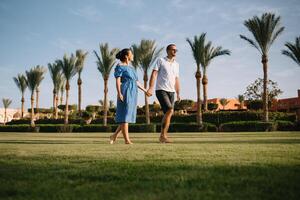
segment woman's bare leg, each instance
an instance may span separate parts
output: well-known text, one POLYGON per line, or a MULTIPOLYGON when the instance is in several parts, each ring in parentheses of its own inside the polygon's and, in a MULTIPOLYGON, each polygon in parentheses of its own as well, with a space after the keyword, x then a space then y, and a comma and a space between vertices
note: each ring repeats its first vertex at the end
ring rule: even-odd
POLYGON ((119 125, 113 135, 110 136, 110 143, 112 144, 116 141, 119 134, 120 134, 122 130, 120 129, 122 129, 121 126, 122 125, 119 125))
POLYGON ((132 144, 132 143, 129 138, 128 127, 128 123, 124 123, 120 126, 122 126, 122 130, 125 141, 125 144, 132 144))

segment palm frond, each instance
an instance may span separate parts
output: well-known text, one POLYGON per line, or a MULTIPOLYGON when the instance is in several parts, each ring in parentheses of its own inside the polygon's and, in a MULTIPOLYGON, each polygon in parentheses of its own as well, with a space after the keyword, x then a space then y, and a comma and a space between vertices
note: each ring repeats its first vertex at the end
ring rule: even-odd
POLYGON ((10 105, 12 102, 12 100, 10 99, 3 98, 2 101, 4 108, 7 109, 10 105))
POLYGON ((79 77, 82 71, 84 66, 84 62, 88 54, 88 52, 84 52, 83 50, 79 49, 77 50, 76 51, 76 56, 77 58, 75 66, 76 66, 76 69, 79 74, 79 77))
POLYGON ((283 54, 289 57, 293 60, 300 66, 300 36, 295 38, 295 44, 288 42, 284 45, 287 47, 287 50, 282 50, 282 54, 283 54))
POLYGON ((203 54, 205 46, 205 43, 206 33, 203 33, 199 36, 194 36, 194 40, 192 40, 188 38, 186 40, 189 44, 191 48, 193 55, 195 61, 198 68, 203 62, 204 54, 203 54))
POLYGON ((96 64, 97 62, 97 68, 101 74, 103 78, 104 79, 108 79, 112 69, 115 63, 116 58, 115 57, 115 56, 118 51, 118 49, 117 48, 113 48, 111 51, 109 48, 108 42, 104 44, 100 44, 100 57, 98 54, 95 50, 93 51, 97 59, 96 64))
POLYGON ((65 54, 62 60, 58 60, 56 61, 58 65, 59 65, 61 69, 65 79, 67 80, 65 81, 70 81, 73 76, 77 73, 76 66, 76 58, 72 53, 70 57, 65 54))
POLYGON ((255 41, 246 37, 247 36, 240 35, 241 38, 247 41, 258 50, 263 55, 267 55, 270 48, 273 43, 280 34, 284 31, 284 27, 280 27, 280 16, 275 17, 275 14, 271 13, 263 13, 261 17, 255 16, 252 18, 245 21, 244 24, 246 27, 252 34, 255 40, 255 41))
POLYGON ((23 95, 27 87, 27 80, 25 76, 26 75, 20 74, 19 73, 17 77, 13 77, 13 79, 16 85, 21 92, 23 95))

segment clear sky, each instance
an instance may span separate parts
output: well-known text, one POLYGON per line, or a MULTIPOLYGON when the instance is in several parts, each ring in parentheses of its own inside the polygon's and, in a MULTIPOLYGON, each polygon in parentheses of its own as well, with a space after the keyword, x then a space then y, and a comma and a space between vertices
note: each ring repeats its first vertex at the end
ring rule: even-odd
MULTIPOLYGON (((208 98, 234 98, 245 92, 245 88, 257 78, 262 76, 262 66, 259 52, 238 37, 241 34, 252 37, 242 22, 256 15, 260 16, 263 12, 273 12, 282 17, 282 25, 286 27, 284 32, 275 42, 269 54, 269 78, 279 83, 279 87, 285 92, 279 98, 295 97, 300 86, 300 68, 292 60, 280 54, 286 41, 294 42, 295 38, 300 35, 300 0, 294 0, 175 0, 50 0, 0 0, 0 98, 9 98, 13 100, 12 108, 20 108, 20 94, 12 78, 36 65, 48 66, 47 64, 63 57, 64 53, 74 53, 78 48, 89 52, 82 75, 83 83, 83 106, 91 104, 98 104, 98 100, 103 98, 103 80, 96 66, 96 59, 92 51, 99 51, 99 43, 109 42, 110 47, 126 48, 135 43, 139 43, 141 39, 156 39, 158 47, 164 47, 171 43, 177 44, 178 52, 177 60, 180 64, 181 90, 181 97, 196 100, 196 81, 194 75, 196 67, 189 47, 186 38, 206 32, 208 40, 212 41, 215 46, 219 46, 231 50, 232 55, 219 57, 212 62, 208 70, 208 98)), ((52 82, 48 72, 41 86, 40 107, 50 107, 52 103, 52 82)), ((77 76, 72 79, 70 95, 70 104, 77 104, 77 76)), ((109 99, 116 101, 115 81, 112 73, 109 82, 109 99)), ((29 107, 29 91, 26 90, 26 106, 29 107)), ((143 94, 139 92, 139 105, 143 104, 143 94)), ((139 70, 139 78, 142 82, 142 74, 139 70)), ((150 102, 154 101, 156 97, 151 97, 150 102)), ((164 50, 162 56, 166 55, 164 50)))

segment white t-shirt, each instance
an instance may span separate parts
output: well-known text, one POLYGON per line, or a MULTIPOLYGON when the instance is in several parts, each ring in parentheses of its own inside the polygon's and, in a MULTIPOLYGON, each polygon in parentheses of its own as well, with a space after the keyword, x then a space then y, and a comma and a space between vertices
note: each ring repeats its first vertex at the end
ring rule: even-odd
POLYGON ((158 71, 156 86, 156 90, 163 90, 169 92, 175 92, 175 83, 176 77, 179 77, 179 65, 175 60, 173 61, 169 61, 167 57, 163 57, 165 58, 159 58, 156 63, 153 69, 154 70, 158 71))

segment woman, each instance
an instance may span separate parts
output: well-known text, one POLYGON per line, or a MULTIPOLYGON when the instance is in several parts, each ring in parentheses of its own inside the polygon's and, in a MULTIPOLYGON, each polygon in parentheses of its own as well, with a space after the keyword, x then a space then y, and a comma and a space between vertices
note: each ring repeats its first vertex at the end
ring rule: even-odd
POLYGON ((130 67, 130 62, 133 61, 133 55, 130 49, 127 48, 120 51, 115 57, 121 61, 116 67, 115 70, 114 75, 116 79, 117 97, 118 98, 117 103, 116 117, 115 120, 119 125, 114 134, 110 136, 110 144, 112 144, 117 140, 118 134, 122 131, 125 140, 125 144, 132 144, 129 138, 128 129, 128 123, 136 123, 137 102, 137 98, 138 88, 139 88, 146 93, 146 89, 138 81, 137 75, 135 70, 131 65, 130 67))

